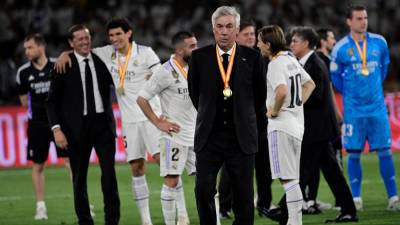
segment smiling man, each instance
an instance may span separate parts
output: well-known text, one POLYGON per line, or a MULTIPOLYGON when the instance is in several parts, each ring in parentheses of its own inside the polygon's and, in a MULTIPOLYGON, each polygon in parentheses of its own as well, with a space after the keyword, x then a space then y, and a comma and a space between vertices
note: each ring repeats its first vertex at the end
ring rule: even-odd
MULTIPOLYGON (((106 65, 112 77, 116 90, 119 107, 121 111, 121 115, 124 141, 127 155, 127 161, 130 165, 132 173, 131 187, 141 218, 143 225, 152 225, 150 214, 149 203, 149 191, 145 175, 145 162, 147 150, 159 164, 159 158, 158 141, 160 136, 160 132, 148 119, 143 113, 136 102, 137 97, 140 90, 151 76, 156 71, 161 67, 160 60, 151 47, 140 45, 132 40, 133 30, 126 18, 117 18, 109 21, 106 27, 107 33, 111 44, 93 49, 93 52, 97 54, 106 65)), ((161 111, 160 102, 158 96, 154 96, 149 102, 156 115, 160 115, 161 111)), ((61 70, 70 60, 66 51, 57 60, 56 66, 61 70)), ((178 200, 176 204, 181 204, 178 200)))
POLYGON ((114 165, 115 161, 115 124, 110 97, 110 88, 112 81, 110 74, 106 66, 97 55, 91 52, 91 37, 88 29, 82 25, 74 25, 69 30, 69 36, 68 40, 73 52, 69 54, 73 65, 64 73, 52 73, 49 95, 47 102, 47 112, 54 137, 57 146, 69 152, 72 172, 75 210, 79 225, 90 225, 95 224, 90 214, 87 190, 87 176, 89 161, 92 149, 94 147, 99 160, 101 171, 101 183, 104 200, 105 225, 117 225, 120 217, 120 202, 114 165))
POLYGON ((196 154, 196 162, 197 177, 195 187, 196 201, 201 225, 209 225, 216 224, 216 215, 214 199, 216 192, 216 181, 218 172, 224 163, 231 179, 233 192, 233 210, 235 217, 233 224, 251 225, 254 221, 253 186, 254 155, 257 151, 257 129, 256 114, 265 102, 266 96, 265 66, 260 53, 250 48, 237 45, 235 41, 239 30, 240 16, 234 7, 223 6, 216 9, 212 16, 212 22, 215 44, 193 51, 189 67, 188 84, 190 97, 194 106, 198 110, 194 143, 194 150, 196 154))

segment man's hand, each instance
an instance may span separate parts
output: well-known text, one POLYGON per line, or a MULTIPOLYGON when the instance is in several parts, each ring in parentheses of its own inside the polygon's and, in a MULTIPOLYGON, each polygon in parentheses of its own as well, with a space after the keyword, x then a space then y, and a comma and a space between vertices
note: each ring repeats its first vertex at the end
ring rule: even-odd
POLYGON ((180 130, 180 126, 177 124, 168 120, 165 116, 160 116, 156 124, 157 128, 167 133, 172 136, 172 132, 178 133, 180 130))
POLYGON ((71 68, 72 64, 71 58, 69 57, 69 53, 72 51, 64 51, 57 59, 55 63, 54 68, 55 69, 57 73, 62 74, 62 73, 66 73, 66 66, 68 63, 69 68, 71 68))
POLYGON ((68 143, 66 138, 64 134, 60 128, 55 128, 53 131, 54 139, 57 146, 58 147, 62 149, 68 149, 68 143))
POLYGON ((268 109, 267 113, 266 114, 269 119, 274 118, 276 118, 278 116, 278 112, 273 112, 273 110, 272 109, 268 109))

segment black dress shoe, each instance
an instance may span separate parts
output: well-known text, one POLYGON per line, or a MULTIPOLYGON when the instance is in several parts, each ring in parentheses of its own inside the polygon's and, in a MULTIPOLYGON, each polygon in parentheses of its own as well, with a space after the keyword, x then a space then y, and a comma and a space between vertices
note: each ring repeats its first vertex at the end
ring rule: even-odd
POLYGON ((354 222, 358 222, 358 219, 356 215, 346 214, 341 213, 341 214, 338 215, 335 219, 331 220, 326 220, 325 223, 339 223, 354 222))
POLYGON ((288 219, 288 217, 287 213, 281 210, 281 208, 268 209, 265 207, 257 207, 259 214, 262 217, 266 217, 274 221, 280 222, 278 223, 281 224, 286 224, 288 219))
POLYGON ((306 209, 304 209, 302 210, 303 214, 312 215, 314 215, 322 213, 322 211, 318 208, 316 204, 310 206, 306 209))
POLYGON ((232 218, 229 211, 220 211, 219 215, 220 219, 231 219, 232 218))

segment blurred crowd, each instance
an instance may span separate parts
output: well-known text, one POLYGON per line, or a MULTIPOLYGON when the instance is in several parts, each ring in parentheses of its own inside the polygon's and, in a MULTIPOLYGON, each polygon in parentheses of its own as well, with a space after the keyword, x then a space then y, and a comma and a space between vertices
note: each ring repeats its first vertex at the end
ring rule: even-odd
POLYGON ((210 0, 197 1, 176 0, 35 0, 2 0, 0 12, 0 105, 18 104, 15 87, 15 76, 17 68, 26 61, 22 45, 24 37, 31 32, 39 32, 44 35, 48 43, 48 56, 55 57, 59 55, 62 50, 68 49, 67 38, 67 31, 70 26, 76 23, 85 23, 91 29, 93 46, 100 46, 108 43, 105 31, 105 25, 111 17, 127 17, 131 22, 134 28, 134 40, 141 44, 152 46, 162 60, 168 59, 171 52, 170 38, 172 34, 181 29, 189 30, 195 33, 199 41, 199 46, 203 46, 212 42, 212 28, 210 20, 212 11, 220 5, 227 4, 236 6, 240 10, 242 18, 254 19, 258 27, 269 24, 278 24, 287 30, 296 25, 309 25, 315 28, 326 27, 334 29, 338 39, 347 33, 347 28, 345 22, 345 10, 347 5, 352 2, 366 4, 368 11, 370 31, 383 34, 389 43, 392 63, 389 71, 388 86, 387 90, 394 91, 400 78, 400 68, 398 64, 400 45, 400 32, 398 28, 400 24, 400 2, 396 0, 354 1, 339 0, 335 1, 327 0, 210 0))

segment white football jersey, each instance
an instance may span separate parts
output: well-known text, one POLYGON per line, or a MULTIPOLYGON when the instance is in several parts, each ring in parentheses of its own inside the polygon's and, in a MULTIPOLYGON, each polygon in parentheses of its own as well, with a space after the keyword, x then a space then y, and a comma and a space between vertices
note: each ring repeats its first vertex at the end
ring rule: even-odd
POLYGON ((269 119, 268 128, 268 132, 279 130, 302 140, 304 129, 304 119, 302 95, 302 85, 312 78, 309 75, 294 57, 289 52, 285 51, 271 61, 268 66, 267 79, 267 101, 266 103, 267 109, 271 109, 275 103, 275 91, 278 86, 282 84, 287 86, 288 92, 283 105, 277 117, 275 118, 269 119))
MULTIPOLYGON (((159 95, 161 103, 162 114, 172 121, 178 124, 181 128, 179 133, 173 133, 172 137, 167 134, 168 133, 163 132, 162 137, 172 139, 179 144, 186 146, 194 146, 194 136, 196 115, 197 113, 193 105, 189 96, 187 80, 176 65, 174 63, 172 55, 169 61, 165 62, 154 74, 146 84, 146 85, 138 94, 148 100, 153 98, 154 96, 159 95)), ((187 72, 187 66, 185 69, 187 72)))
MULTIPOLYGON (((147 120, 147 118, 136 103, 137 95, 142 87, 143 88, 154 72, 161 67, 160 60, 151 47, 136 44, 135 42, 132 42, 132 51, 125 75, 124 88, 124 95, 117 95, 117 97, 121 113, 121 118, 123 123, 129 123, 147 120)), ((115 87, 116 88, 120 85, 120 80, 118 64, 118 59, 123 66, 125 62, 125 55, 120 54, 111 44, 103 47, 94 48, 93 52, 101 58, 109 70, 112 76, 115 87)), ((149 101, 154 111, 159 115, 161 111, 160 108, 159 98, 156 97, 149 101)))

